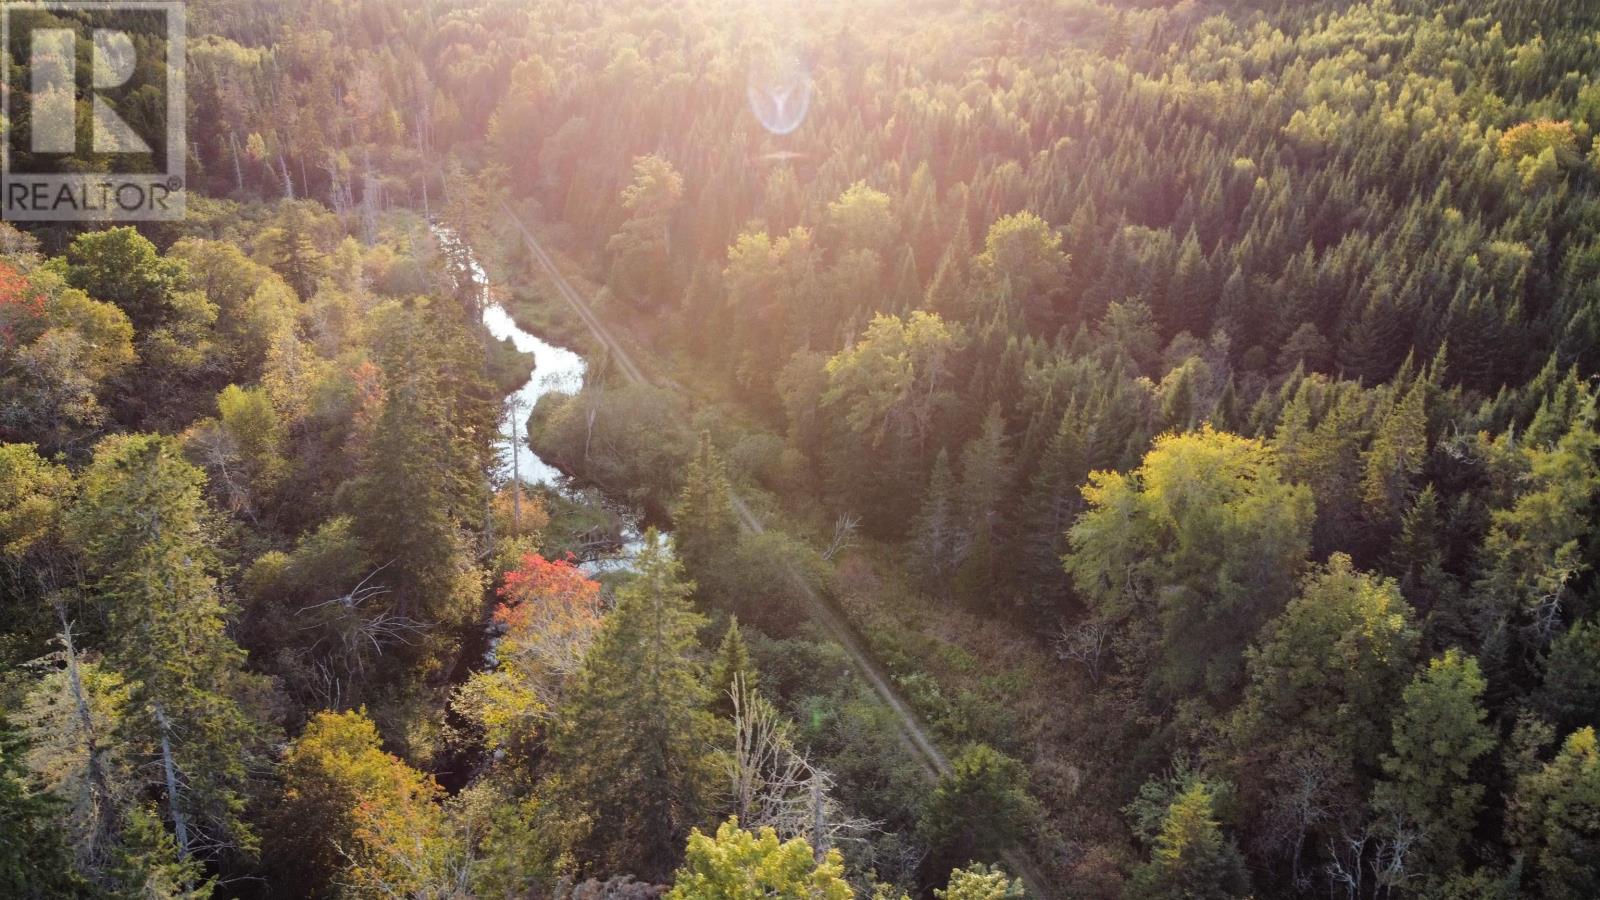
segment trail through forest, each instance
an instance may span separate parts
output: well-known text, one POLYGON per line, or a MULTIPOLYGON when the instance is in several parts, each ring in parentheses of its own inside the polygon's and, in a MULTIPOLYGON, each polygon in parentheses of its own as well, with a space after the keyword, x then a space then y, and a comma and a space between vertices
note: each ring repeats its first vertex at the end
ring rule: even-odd
MULTIPOLYGON (((811 615, 844 650, 856 669, 883 703, 891 709, 900 723, 901 739, 933 780, 951 771, 951 764, 905 699, 897 692, 883 667, 870 655, 856 630, 843 615, 792 569, 784 573, 793 581, 810 608, 811 615)), ((502 201, 502 211, 518 228, 526 245, 558 291, 580 317, 629 384, 642 386, 652 384, 621 342, 610 331, 581 294, 567 280, 524 221, 502 201)), ((1008 849, 1004 862, 1023 879, 1031 896, 1047 900, 1054 896, 1030 855, 1018 848, 1008 849)), ((743 531, 761 535, 766 529, 742 498, 735 492, 731 500, 743 531)), ((671 389, 682 390, 680 385, 670 384, 671 389)))

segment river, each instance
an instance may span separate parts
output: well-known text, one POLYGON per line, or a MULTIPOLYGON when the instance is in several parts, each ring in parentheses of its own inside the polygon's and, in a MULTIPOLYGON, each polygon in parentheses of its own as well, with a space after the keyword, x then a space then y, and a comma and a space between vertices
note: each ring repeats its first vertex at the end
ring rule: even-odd
POLYGON ((583 568, 591 575, 626 569, 642 547, 639 511, 620 506, 592 491, 581 492, 568 475, 537 455, 528 441, 525 425, 539 399, 550 393, 573 393, 582 388, 587 362, 579 353, 552 343, 522 328, 490 289, 489 277, 472 249, 455 229, 436 223, 431 228, 444 250, 471 280, 481 299, 482 320, 491 337, 498 341, 510 339, 517 350, 534 356, 534 369, 527 381, 508 396, 494 449, 497 460, 496 480, 507 483, 514 478, 532 487, 542 487, 566 497, 588 503, 600 502, 621 521, 621 540, 613 551, 583 561, 583 568))

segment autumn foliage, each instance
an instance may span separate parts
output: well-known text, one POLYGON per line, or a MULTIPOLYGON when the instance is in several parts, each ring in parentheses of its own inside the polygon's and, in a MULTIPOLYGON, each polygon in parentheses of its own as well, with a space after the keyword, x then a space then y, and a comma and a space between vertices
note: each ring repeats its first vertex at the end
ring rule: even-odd
POLYGON ((45 295, 33 287, 26 277, 14 267, 0 261, 0 345, 7 349, 15 347, 21 340, 23 335, 36 329, 45 317, 45 295))
POLYGON ((560 696, 564 682, 579 668, 600 627, 602 610, 599 586, 568 559, 552 561, 530 552, 504 577, 493 622, 500 635, 492 651, 492 668, 475 674, 456 695, 455 708, 481 728, 490 747, 511 752, 530 747, 560 696))
POLYGON ((554 671, 564 675, 575 671, 599 624, 601 610, 599 584, 582 573, 570 559, 551 561, 537 554, 526 554, 518 568, 507 573, 499 592, 502 602, 495 611, 494 621, 503 631, 500 656, 527 655, 554 671))

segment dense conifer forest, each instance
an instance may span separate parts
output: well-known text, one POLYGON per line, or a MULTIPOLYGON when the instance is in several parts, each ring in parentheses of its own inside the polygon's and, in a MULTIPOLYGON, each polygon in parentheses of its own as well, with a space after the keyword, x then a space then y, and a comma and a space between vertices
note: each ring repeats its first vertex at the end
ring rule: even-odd
MULTIPOLYGON (((1600 7, 1589 0, 324 0, 188 0, 188 213, 178 221, 0 223, 0 897, 34 898, 723 898, 1593 900, 1600 877, 1600 7), (554 368, 559 349, 583 376, 524 394, 554 368)), ((156 120, 158 105, 133 91, 116 108, 130 124, 156 120)), ((7 85, 27 85, 34 60, 12 40, 7 85)), ((85 12, 16 12, 64 28, 85 12)))

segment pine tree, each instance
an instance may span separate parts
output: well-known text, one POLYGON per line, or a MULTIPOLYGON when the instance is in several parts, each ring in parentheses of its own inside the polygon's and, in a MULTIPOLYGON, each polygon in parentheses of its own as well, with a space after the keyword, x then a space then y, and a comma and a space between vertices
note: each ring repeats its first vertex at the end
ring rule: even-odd
POLYGON ((21 738, 4 717, 0 715, 0 894, 18 900, 41 900, 87 894, 73 870, 72 860, 55 819, 60 801, 30 789, 21 760, 25 747, 21 738))
POLYGON ((1362 495, 1371 519, 1386 526, 1396 523, 1410 506, 1414 482, 1421 470, 1428 451, 1425 382, 1419 378, 1394 405, 1379 427, 1365 456, 1362 495))
POLYGON ((676 528, 675 545, 688 571, 693 575, 709 572, 719 555, 728 553, 737 537, 738 527, 731 501, 731 490, 722 460, 714 449, 709 432, 702 431, 694 457, 689 462, 674 519, 676 528))
POLYGON ((710 678, 712 694, 713 711, 724 718, 733 715, 733 692, 740 687, 747 691, 758 689, 759 677, 750 658, 749 650, 740 630, 737 616, 731 617, 712 664, 710 678))
POLYGON ((1446 874, 1460 864, 1460 849, 1474 828, 1485 788, 1475 775, 1475 766, 1496 744, 1494 732, 1485 721, 1487 715, 1481 703, 1487 685, 1476 660, 1453 648, 1416 675, 1404 691, 1392 725, 1393 752, 1382 759, 1386 779, 1375 791, 1376 806, 1398 813, 1421 828, 1431 871, 1446 874))
POLYGON ((1444 568, 1443 524, 1441 519, 1437 492, 1431 483, 1423 487, 1401 520, 1400 532, 1390 553, 1387 569, 1398 576, 1402 593, 1423 615, 1427 615, 1446 594, 1450 577, 1444 568))
POLYGON ((955 479, 950 466, 947 452, 941 449, 936 459, 921 506, 908 539, 909 548, 916 563, 915 571, 923 573, 924 587, 948 595, 952 576, 964 561, 971 546, 971 535, 961 518, 957 502, 955 479))
POLYGON ((261 240, 268 257, 268 262, 296 292, 303 301, 311 300, 320 282, 328 273, 328 259, 316 245, 310 233, 314 223, 306 205, 299 203, 285 204, 279 224, 263 233, 261 240))
POLYGON ((953 244, 946 248, 939 260, 924 297, 923 307, 952 321, 964 319, 970 310, 971 304, 967 291, 966 255, 953 244))
POLYGON ((1135 871, 1126 895, 1131 900, 1235 900, 1249 895, 1248 875, 1241 855, 1232 840, 1223 833, 1215 817, 1213 792, 1203 781, 1197 781, 1173 800, 1155 840, 1150 860, 1135 871))
POLYGON ((1582 549, 1596 529, 1591 513, 1600 484, 1600 437, 1593 429, 1594 405, 1590 399, 1583 415, 1552 450, 1525 446, 1515 449, 1527 471, 1519 480, 1524 489, 1510 507, 1493 511, 1491 528, 1481 547, 1481 575, 1474 584, 1473 599, 1478 605, 1484 629, 1509 628, 1526 653, 1541 652, 1553 638, 1574 600, 1576 579, 1588 566, 1582 549))
POLYGON ((1214 301, 1211 273, 1195 232, 1191 229, 1181 246, 1176 269, 1167 287, 1162 318, 1170 334, 1184 331, 1203 336, 1207 331, 1214 301))
POLYGON ((899 256, 899 260, 896 266, 893 283, 893 308, 896 313, 903 315, 907 314, 918 305, 921 295, 920 283, 915 256, 911 245, 907 244, 899 256))
MULTIPOLYGON (((432 302, 413 307, 385 306, 374 314, 385 398, 357 476, 347 488, 356 528, 371 558, 384 568, 380 582, 390 589, 387 611, 414 626, 464 623, 479 610, 483 584, 466 533, 467 524, 479 521, 486 506, 483 472, 487 454, 486 436, 494 434, 499 408, 491 385, 482 375, 482 345, 470 335, 454 308, 432 302)), ((423 651, 421 643, 386 645, 385 654, 410 658, 423 651)))
POLYGON ((1020 534, 1019 581, 1030 588, 1034 601, 1043 608, 1057 610, 1070 593, 1070 583, 1061 570, 1061 560, 1067 549, 1066 533, 1083 507, 1081 488, 1091 468, 1088 455, 1094 428, 1081 408, 1075 405, 1063 414, 1057 429, 1031 477, 1020 534))
POLYGON ((259 677, 244 672, 244 653, 225 632, 226 609, 216 579, 217 557, 204 531, 201 473, 182 459, 170 440, 153 435, 112 436, 101 443, 81 481, 81 499, 67 520, 69 534, 82 551, 95 578, 94 596, 110 619, 108 660, 133 686, 121 730, 149 776, 149 789, 162 797, 162 810, 173 826, 180 858, 186 859, 204 847, 251 849, 255 838, 241 816, 250 771, 262 749, 263 729, 247 714, 242 698, 266 691, 259 677))
POLYGON ((581 857, 600 872, 631 871, 644 878, 663 880, 674 870, 690 828, 702 821, 718 771, 711 753, 717 729, 703 672, 695 657, 696 633, 703 621, 688 604, 691 586, 680 579, 681 565, 667 554, 659 535, 652 528, 636 564, 637 577, 617 591, 617 606, 609 615, 561 712, 551 751, 551 774, 564 820, 580 824, 574 841, 581 857))
POLYGON ((957 592, 966 599, 992 598, 998 574, 995 554, 1008 526, 1011 480, 1013 476, 1011 457, 1005 433, 1005 421, 997 402, 986 416, 981 433, 966 444, 962 454, 962 473, 959 491, 960 512, 966 521, 966 530, 973 536, 972 547, 957 574, 957 592))
POLYGON ((1600 722, 1600 625, 1592 622, 1578 622, 1555 639, 1544 662, 1543 686, 1536 696, 1539 706, 1552 721, 1565 731, 1600 722))

